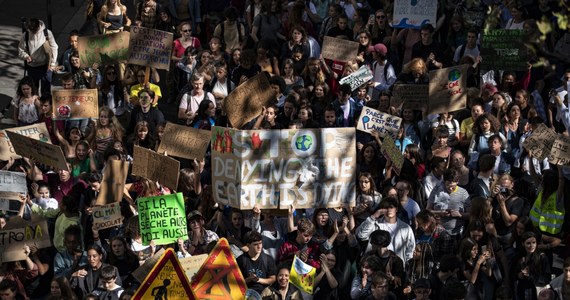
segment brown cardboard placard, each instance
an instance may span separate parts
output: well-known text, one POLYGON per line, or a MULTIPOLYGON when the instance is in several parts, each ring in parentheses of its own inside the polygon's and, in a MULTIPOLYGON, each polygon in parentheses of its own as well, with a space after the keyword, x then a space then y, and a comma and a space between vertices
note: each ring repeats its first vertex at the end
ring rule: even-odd
POLYGON ((552 146, 552 148, 548 157, 549 162, 556 165, 570 165, 570 137, 566 136, 562 134, 558 134, 557 137, 552 146))
POLYGON ((358 54, 359 43, 342 39, 326 36, 325 35, 321 52, 323 58, 332 60, 345 62, 350 61, 354 61, 358 54))
POLYGON ((80 57, 80 61, 81 67, 92 67, 93 63, 98 63, 100 65, 114 63, 127 60, 129 47, 129 31, 122 31, 117 33, 101 35, 87 36, 78 38, 78 50, 80 57))
POLYGON ((523 143, 523 147, 528 151, 531 156, 536 158, 541 161, 549 156, 553 145, 558 135, 554 130, 549 128, 544 124, 539 124, 539 126, 533 131, 531 135, 527 137, 523 143))
POLYGON ((268 107, 276 103, 275 93, 274 93, 269 84, 269 76, 267 72, 262 72, 236 87, 223 101, 223 107, 231 123, 234 128, 241 128, 242 126, 256 117, 261 113, 263 107, 268 107))
POLYGON ((0 130, 0 160, 8 161, 10 158, 19 159, 22 157, 17 155, 5 131, 9 131, 17 133, 37 140, 51 144, 50 136, 47 128, 45 123, 39 123, 25 126, 10 128, 4 130, 0 130))
POLYGON ((156 181, 172 189, 177 189, 178 179, 180 167, 180 162, 167 156, 161 155, 151 150, 138 146, 134 146, 133 157, 133 164, 132 171, 133 175, 142 176, 151 180, 156 181))
POLYGON ((53 103, 52 108, 55 119, 61 119, 65 120, 70 119, 75 119, 98 118, 98 93, 97 89, 81 89, 65 90, 61 89, 52 91, 53 99, 53 103))
POLYGON ((100 206, 96 206, 92 207, 93 223, 94 229, 98 230, 115 227, 122 224, 123 216, 122 218, 120 203, 111 203, 106 205, 100 206))
POLYGON ((467 97, 467 93, 466 89, 468 64, 453 67, 431 71, 429 73, 429 98, 427 115, 456 111, 466 107, 467 97))
POLYGON ((103 205, 116 202, 120 202, 122 198, 129 167, 129 162, 120 160, 113 160, 109 163, 107 163, 104 171, 99 194, 97 195, 96 205, 103 205))
POLYGON ((396 108, 402 108, 418 110, 424 111, 427 110, 428 103, 429 99, 429 86, 425 84, 394 84, 393 86, 391 102, 390 105, 396 108))
POLYGON ((17 154, 37 161, 38 162, 54 167, 61 170, 69 170, 66 160, 61 147, 36 140, 19 134, 8 131, 6 132, 17 154))
POLYGON ((166 152, 170 156, 180 157, 190 159, 202 160, 210 142, 210 138, 211 134, 210 131, 197 129, 192 127, 184 126, 168 122, 164 130, 164 134, 157 152, 162 153, 166 152))
POLYGON ((173 40, 173 34, 169 32, 144 27, 132 26, 130 28, 130 39, 128 57, 128 63, 166 70, 170 69, 170 59, 172 54, 173 40))
POLYGON ((30 222, 18 217, 12 218, 0 232, 0 247, 2 254, 2 262, 23 260, 27 258, 22 248, 26 245, 35 245, 39 248, 44 248, 49 247, 52 245, 49 234, 46 220, 34 215, 30 222))

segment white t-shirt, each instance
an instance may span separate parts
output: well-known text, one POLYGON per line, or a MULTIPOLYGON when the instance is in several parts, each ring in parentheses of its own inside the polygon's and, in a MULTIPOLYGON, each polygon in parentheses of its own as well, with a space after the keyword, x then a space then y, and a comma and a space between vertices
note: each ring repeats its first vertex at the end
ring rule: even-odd
POLYGON ((182 96, 179 108, 182 108, 186 110, 186 112, 191 111, 195 113, 197 112, 200 104, 204 99, 208 99, 212 101, 214 104, 214 106, 216 106, 216 102, 214 97, 211 93, 207 92, 205 92, 200 96, 193 96, 189 93, 187 93, 182 96))

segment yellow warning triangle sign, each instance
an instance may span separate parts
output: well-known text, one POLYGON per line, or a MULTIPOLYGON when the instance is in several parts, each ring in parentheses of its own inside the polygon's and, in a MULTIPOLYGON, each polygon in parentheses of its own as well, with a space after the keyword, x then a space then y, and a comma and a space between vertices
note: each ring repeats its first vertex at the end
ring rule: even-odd
POLYGON ((164 253, 142 283, 142 284, 136 292, 132 299, 136 300, 145 299, 163 300, 184 299, 196 299, 193 293, 188 280, 173 249, 169 248, 164 253))
POLYGON ((194 294, 197 299, 208 299, 212 300, 233 299, 244 299, 247 289, 247 285, 232 253, 228 242, 225 238, 221 238, 193 279, 191 284, 194 294))

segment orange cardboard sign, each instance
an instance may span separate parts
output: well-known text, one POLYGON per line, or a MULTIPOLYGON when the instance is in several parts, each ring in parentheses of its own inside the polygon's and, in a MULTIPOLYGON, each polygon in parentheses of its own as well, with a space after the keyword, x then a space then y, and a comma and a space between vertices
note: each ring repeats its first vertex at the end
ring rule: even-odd
POLYGON ((228 242, 225 238, 221 238, 193 279, 191 284, 196 298, 201 299, 221 300, 224 299, 244 299, 247 289, 247 285, 232 253, 228 242))
POLYGON ((167 299, 171 300, 176 299, 196 299, 193 293, 188 280, 173 249, 169 248, 164 253, 148 275, 146 277, 132 299, 136 300, 147 299, 167 299))

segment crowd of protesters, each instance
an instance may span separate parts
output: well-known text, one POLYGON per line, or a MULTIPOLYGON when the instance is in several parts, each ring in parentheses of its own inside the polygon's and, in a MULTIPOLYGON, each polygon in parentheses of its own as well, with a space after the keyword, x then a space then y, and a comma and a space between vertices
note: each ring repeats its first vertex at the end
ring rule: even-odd
MULTIPOLYGON (((55 169, 26 158, 1 162, 2 169, 27 174, 29 194, 23 198, 19 215, 27 219, 37 213, 48 220, 53 248, 24 247, 25 261, 3 263, 0 272, 0 298, 6 299, 129 299, 141 283, 131 273, 161 248, 172 247, 182 257, 207 253, 219 238, 227 237, 248 287, 268 299, 570 299, 570 254, 567 248, 570 218, 564 217, 569 208, 570 168, 532 157, 522 144, 542 124, 567 136, 570 123, 567 93, 570 89, 568 6, 566 1, 485 0, 438 1, 437 20, 418 29, 392 27, 394 1, 270 0, 134 0, 134 13, 118 0, 90 0, 84 29, 69 33, 69 46, 57 46, 53 35, 41 20, 29 19, 18 48, 28 75, 19 82, 11 106, 18 126, 46 123, 52 143, 61 146, 70 170, 55 169), (112 229, 94 230, 91 212, 101 187, 102 171, 111 160, 133 161, 134 146, 158 150, 167 121, 207 130, 214 126, 231 126, 224 111, 224 98, 238 86, 263 71, 271 75, 269 82, 275 93, 275 106, 264 107, 260 115, 240 129, 282 129, 354 127, 364 106, 403 118, 395 143, 405 158, 399 175, 394 172, 391 160, 381 154, 382 138, 379 133, 356 133, 356 205, 352 207, 297 209, 293 206, 281 216, 258 206, 245 212, 216 203, 212 197, 209 152, 204 160, 181 160, 178 188, 171 187, 129 174, 122 204, 123 224, 112 229), (112 34, 136 25, 174 33, 170 70, 165 72, 122 63, 81 67, 77 39, 82 34, 112 34), (468 63, 467 108, 431 116, 410 107, 395 107, 391 101, 394 84, 428 84, 430 71, 468 63), (164 246, 143 244, 137 214, 136 198, 182 192, 185 200, 189 238, 164 246), (528 67, 524 71, 494 70, 481 54, 482 41, 488 29, 524 30, 527 56, 521 55, 528 67), (99 118, 64 122, 53 119, 51 89, 97 89, 99 93, 99 118), (319 53, 326 36, 359 42, 358 55, 347 62, 326 60, 319 53), (317 269, 312 296, 288 282, 294 256, 317 269), (373 80, 354 90, 338 81, 365 64, 372 70, 373 80), (171 116, 160 111, 167 106, 177 111, 171 116)), ((0 219, 0 228, 10 223, 13 214, 7 211, 0 219)))

